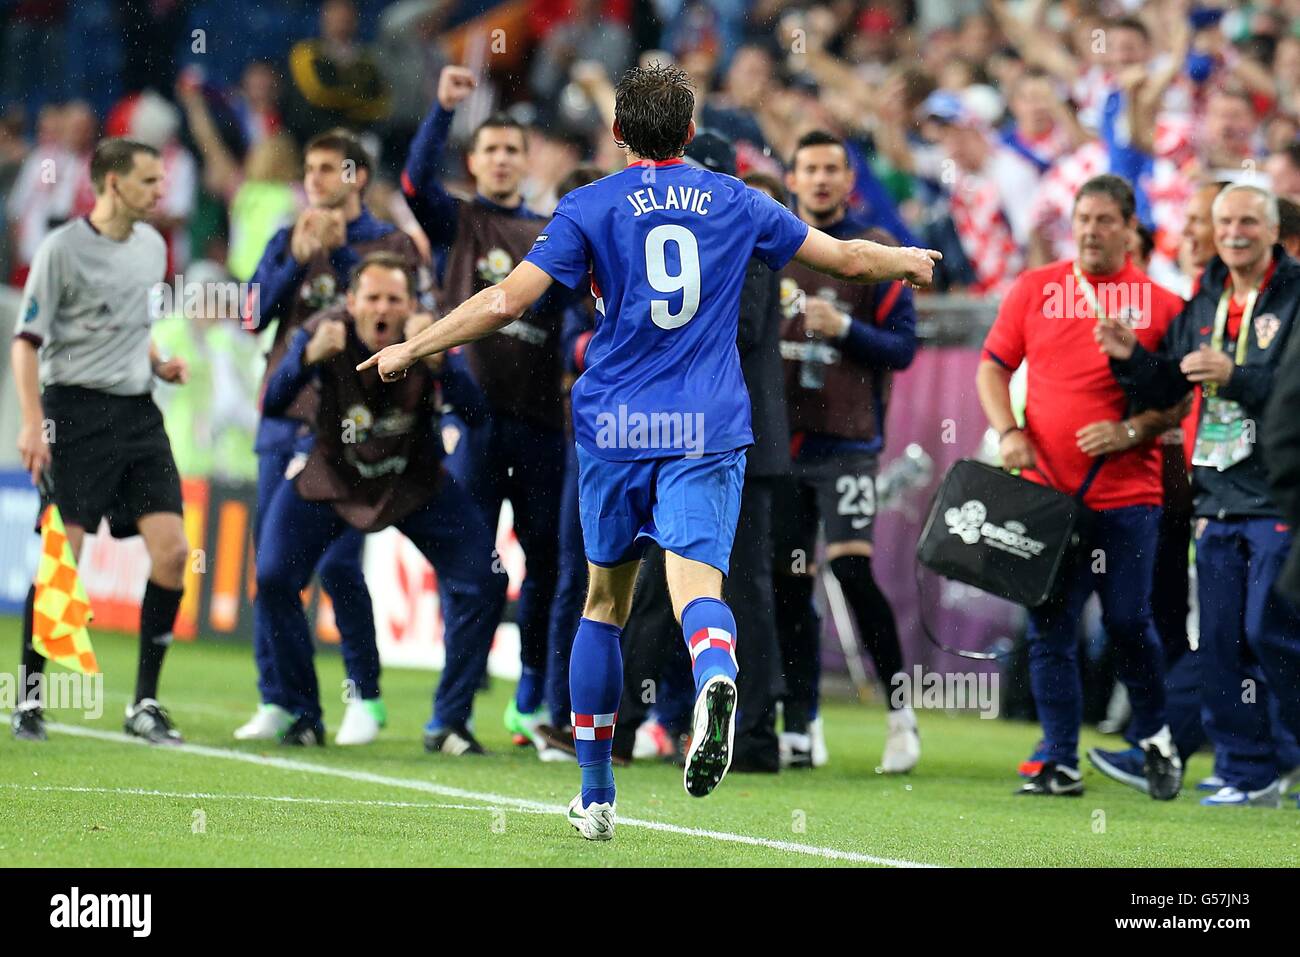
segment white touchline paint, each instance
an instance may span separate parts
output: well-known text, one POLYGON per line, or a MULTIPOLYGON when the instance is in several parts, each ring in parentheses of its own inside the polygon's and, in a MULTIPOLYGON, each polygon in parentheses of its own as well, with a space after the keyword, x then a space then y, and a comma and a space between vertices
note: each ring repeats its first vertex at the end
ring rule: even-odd
MULTIPOLYGON (((218 759, 231 760, 289 771, 334 777, 382 786, 420 791, 440 796, 480 802, 491 807, 509 807, 526 813, 564 814, 566 807, 486 792, 477 792, 415 779, 393 777, 347 768, 337 768, 290 759, 192 744, 158 747, 159 752, 177 752, 218 759)), ((828 859, 904 868, 928 868, 936 865, 817 846, 619 816, 618 825, 766 848, 828 859)), ((150 747, 146 742, 122 733, 50 722, 46 730, 78 737, 150 747)), ((0 718, 8 718, 7 713, 0 713, 0 718)), ((480 811, 488 808, 466 808, 480 811)))

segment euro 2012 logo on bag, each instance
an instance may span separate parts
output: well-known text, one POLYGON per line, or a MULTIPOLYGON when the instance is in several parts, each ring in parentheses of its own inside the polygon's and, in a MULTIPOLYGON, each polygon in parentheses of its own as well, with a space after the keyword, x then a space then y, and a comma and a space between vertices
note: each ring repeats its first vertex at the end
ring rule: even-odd
POLYGON ((500 248, 494 248, 476 262, 476 267, 479 277, 492 283, 498 283, 508 276, 514 265, 513 260, 507 252, 500 248))
POLYGON ((960 508, 955 507, 947 509, 944 516, 945 522, 951 534, 956 534, 966 545, 973 545, 980 540, 981 530, 987 518, 987 507, 977 499, 965 502, 960 508))

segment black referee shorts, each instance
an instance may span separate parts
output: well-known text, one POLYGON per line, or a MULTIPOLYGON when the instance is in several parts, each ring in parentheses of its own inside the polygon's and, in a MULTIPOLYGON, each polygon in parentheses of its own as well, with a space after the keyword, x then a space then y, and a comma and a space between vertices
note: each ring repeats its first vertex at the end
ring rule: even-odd
POLYGON ((113 537, 124 538, 137 534, 137 520, 149 513, 183 513, 180 478, 164 428, 162 414, 149 395, 119 396, 75 386, 49 386, 42 393, 45 417, 53 423, 51 442, 53 496, 66 524, 78 525, 94 535, 103 517, 107 516, 113 537))

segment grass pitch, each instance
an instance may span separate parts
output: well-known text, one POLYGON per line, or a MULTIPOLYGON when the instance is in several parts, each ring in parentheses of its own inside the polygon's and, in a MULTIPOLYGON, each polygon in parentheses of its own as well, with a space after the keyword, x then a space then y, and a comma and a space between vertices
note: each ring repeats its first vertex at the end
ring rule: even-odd
MULTIPOLYGON (((769 776, 730 775, 713 796, 699 801, 684 794, 680 769, 652 763, 617 770, 619 823, 613 843, 588 844, 576 835, 559 813, 577 789, 578 771, 573 764, 541 764, 530 750, 513 748, 499 718, 513 687, 499 681, 476 702, 477 731, 491 755, 457 758, 424 754, 420 742, 435 676, 427 671, 387 670, 382 681, 391 724, 371 747, 301 749, 235 742, 230 735, 257 704, 251 650, 247 644, 204 639, 173 647, 163 676, 162 698, 189 743, 182 749, 151 749, 121 738, 121 716, 134 680, 137 639, 132 636, 96 632, 95 647, 105 674, 105 715, 90 722, 79 713, 49 712, 59 727, 43 745, 14 741, 6 730, 0 738, 0 860, 7 866, 884 866, 904 864, 951 866, 1300 866, 1300 812, 1292 802, 1280 810, 1199 807, 1191 791, 1163 805, 1085 769, 1088 792, 1081 798, 1015 798, 1015 766, 1038 739, 1033 725, 928 712, 919 715, 924 754, 916 772, 900 778, 875 773, 884 737, 883 712, 844 702, 826 702, 824 713, 831 763, 822 769, 769 776)), ((342 717, 342 666, 337 654, 317 659, 331 736, 342 717)), ((0 618, 0 653, 16 664, 18 621, 0 618)), ((1209 758, 1199 755, 1187 772, 1189 783, 1209 772, 1209 758)), ((1085 731, 1084 747, 1106 741, 1085 731)))

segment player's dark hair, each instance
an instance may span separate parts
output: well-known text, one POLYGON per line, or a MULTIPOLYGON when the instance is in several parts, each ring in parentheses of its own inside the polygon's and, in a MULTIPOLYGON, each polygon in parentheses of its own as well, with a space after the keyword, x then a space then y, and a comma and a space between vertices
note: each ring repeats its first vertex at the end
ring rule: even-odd
POLYGON ((107 138, 97 143, 90 161, 90 175, 94 191, 99 194, 104 190, 107 173, 126 174, 133 169, 136 156, 141 153, 157 158, 161 155, 157 149, 149 145, 124 138, 107 138))
POLYGON ((403 255, 390 251, 381 250, 368 254, 352 268, 350 275, 350 289, 357 288, 359 280, 363 273, 373 267, 397 270, 401 271, 406 279, 407 291, 410 298, 416 300, 417 290, 415 274, 408 259, 403 255))
POLYGON ((844 152, 846 165, 849 164, 848 149, 843 139, 825 130, 812 130, 800 137, 791 153, 790 164, 792 168, 796 165, 798 154, 802 149, 819 146, 837 146, 844 152))
POLYGON ((562 198, 573 190, 589 184, 603 177, 604 174, 601 169, 593 164, 581 164, 575 168, 561 180, 557 188, 557 198, 562 198))
POLYGON ((683 154, 695 106, 695 97, 689 75, 678 67, 661 65, 657 61, 646 67, 633 67, 624 73, 616 88, 615 118, 622 138, 620 145, 626 146, 636 156, 652 160, 665 160, 679 157, 683 154))
POLYGON ((471 152, 477 148, 479 137, 482 132, 487 129, 514 129, 519 131, 525 152, 527 151, 528 141, 526 126, 518 120, 504 112, 498 112, 491 115, 476 127, 471 138, 470 147, 471 152))
POLYGON ((769 174, 760 172, 752 172, 742 177, 742 181, 748 186, 756 188, 767 193, 778 202, 788 206, 788 192, 783 182, 778 178, 769 174))
POLYGON ((1074 201, 1076 206, 1083 197, 1091 195, 1108 197, 1118 205, 1122 218, 1126 221, 1130 220, 1135 214, 1136 207, 1134 191, 1130 183, 1123 178, 1112 174, 1102 174, 1089 179, 1077 192, 1074 201))
POLYGON ((357 134, 348 129, 339 127, 322 132, 309 139, 304 148, 303 157, 316 150, 328 150, 340 154, 346 162, 350 161, 356 170, 364 170, 371 175, 373 162, 368 150, 364 146, 357 134))
POLYGON ((1300 205, 1284 197, 1279 196, 1276 198, 1279 215, 1279 232, 1278 241, 1281 243, 1291 239, 1300 237, 1300 205))

